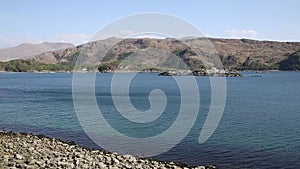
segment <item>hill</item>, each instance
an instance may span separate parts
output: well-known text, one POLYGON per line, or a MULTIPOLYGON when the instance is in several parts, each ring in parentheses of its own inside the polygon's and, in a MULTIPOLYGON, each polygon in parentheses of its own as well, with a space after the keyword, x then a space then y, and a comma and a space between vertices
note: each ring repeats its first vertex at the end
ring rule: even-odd
POLYGON ((211 50, 211 47, 204 38, 197 38, 177 40, 175 39, 151 39, 147 38, 135 39, 124 39, 110 38, 108 39, 92 42, 72 48, 50 52, 46 52, 36 56, 34 60, 38 62, 49 64, 64 63, 74 63, 76 60, 80 52, 85 55, 88 63, 98 64, 102 61, 107 62, 113 62, 123 60, 130 60, 130 62, 138 62, 146 65, 165 66, 172 62, 173 65, 174 60, 170 60, 170 56, 175 55, 179 56, 188 66, 194 69, 198 68, 206 64, 210 65, 209 56, 212 55, 217 54, 226 68, 233 69, 243 70, 247 69, 252 70, 279 69, 284 69, 281 65, 284 60, 288 59, 290 55, 300 50, 300 42, 287 42, 261 41, 245 39, 221 39, 209 38, 210 43, 214 46, 215 50, 211 50), (200 47, 201 56, 196 56, 197 54, 190 48, 191 46, 200 47), (107 53, 104 58, 99 58, 99 53, 107 53), (118 43, 115 46, 111 46, 116 43, 118 43))
POLYGON ((15 47, 7 48, 0 49, 0 61, 7 61, 15 59, 27 59, 32 58, 36 55, 40 54, 44 52, 57 50, 69 48, 74 47, 74 45, 70 43, 56 43, 44 42, 42 43, 36 44, 24 43, 20 45, 15 47))

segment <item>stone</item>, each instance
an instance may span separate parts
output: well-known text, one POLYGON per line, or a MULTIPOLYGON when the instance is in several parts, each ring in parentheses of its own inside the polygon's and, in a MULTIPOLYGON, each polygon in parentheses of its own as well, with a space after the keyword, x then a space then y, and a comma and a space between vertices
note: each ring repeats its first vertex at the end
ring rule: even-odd
POLYGON ((35 150, 35 148, 34 147, 30 147, 28 150, 31 152, 35 150))
POLYGON ((15 158, 19 160, 23 159, 23 156, 19 154, 17 154, 16 153, 15 158))
POLYGON ((205 166, 198 166, 193 169, 205 169, 205 166))
POLYGON ((35 169, 37 167, 33 165, 29 165, 28 164, 27 169, 35 169))
POLYGON ((83 158, 85 156, 83 154, 76 152, 75 151, 75 156, 79 158, 83 158))
POLYGON ((34 165, 36 162, 36 160, 34 159, 31 160, 30 159, 28 164, 30 165, 34 165))
POLYGON ((107 167, 106 164, 102 163, 104 162, 99 162, 98 164, 100 168, 106 168, 107 167))
POLYGON ((119 163, 120 163, 118 159, 114 158, 113 159, 113 163, 117 165, 119 165, 119 163))
POLYGON ((12 149, 13 147, 13 143, 8 143, 7 146, 8 148, 12 149))
POLYGON ((135 162, 136 162, 136 158, 131 155, 123 155, 124 159, 130 162, 130 163, 135 162))
POLYGON ((120 169, 118 167, 114 166, 109 166, 109 169, 120 169))
POLYGON ((137 164, 135 168, 139 169, 143 169, 143 168, 142 164, 137 164))
POLYGON ((107 163, 111 163, 111 157, 106 157, 106 161, 107 163))
POLYGON ((3 159, 9 159, 9 155, 3 155, 3 159))
POLYGON ((88 169, 89 168, 88 164, 83 164, 81 167, 85 169, 88 169))

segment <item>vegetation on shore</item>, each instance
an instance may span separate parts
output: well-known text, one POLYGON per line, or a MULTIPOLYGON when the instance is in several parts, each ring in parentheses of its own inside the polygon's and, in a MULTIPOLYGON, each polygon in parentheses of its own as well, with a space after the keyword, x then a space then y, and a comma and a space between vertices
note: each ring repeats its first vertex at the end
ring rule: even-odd
POLYGON ((74 64, 68 63, 67 63, 47 64, 38 62, 34 60, 25 60, 20 59, 16 60, 12 60, 7 62, 0 62, 0 71, 13 72, 32 72, 53 71, 72 71, 74 67, 74 64))
MULTIPOLYGON (((65 72, 74 70, 74 62, 63 62, 50 64, 44 63, 39 62, 33 59, 26 60, 20 59, 13 60, 6 62, 0 62, 0 71, 11 72, 32 72, 55 71, 60 71, 65 72)), ((234 70, 240 70, 238 71, 249 70, 260 71, 271 70, 300 71, 300 52, 296 52, 287 56, 287 58, 277 63, 270 66, 265 64, 258 61, 246 62, 239 66, 234 68, 234 70)), ((132 70, 141 71, 151 69, 151 65, 144 64, 137 62, 138 63, 121 60, 129 54, 127 53, 123 55, 122 54, 120 60, 111 60, 106 62, 100 63, 102 64, 92 66, 86 65, 86 71, 112 72, 116 71, 121 66, 125 67, 129 65, 134 69, 132 70)), ((175 54, 181 56, 183 53, 183 51, 174 51, 175 54)), ((159 67, 158 70, 166 71, 167 64, 164 69, 159 67)), ((223 67, 227 68, 225 62, 223 67)), ((194 62, 190 64, 195 64, 194 62)), ((196 65, 192 67, 197 67, 196 65)), ((197 70, 199 69, 194 69, 197 70)))
POLYGON ((279 63, 279 70, 288 70, 299 71, 300 69, 300 51, 298 52, 296 52, 290 55, 289 55, 288 59, 284 60, 279 63))

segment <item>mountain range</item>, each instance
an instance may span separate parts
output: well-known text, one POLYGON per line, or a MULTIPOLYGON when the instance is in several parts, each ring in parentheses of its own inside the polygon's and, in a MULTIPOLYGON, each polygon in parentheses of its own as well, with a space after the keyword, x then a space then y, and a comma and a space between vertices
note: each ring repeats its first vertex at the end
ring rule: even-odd
MULTIPOLYGON (((241 70, 248 69, 252 70, 269 69, 279 69, 282 62, 286 64, 286 60, 290 60, 290 56, 300 51, 300 42, 288 42, 262 41, 246 39, 234 39, 204 38, 188 38, 179 40, 175 39, 160 39, 140 38, 126 39, 110 38, 108 39, 92 42, 71 48, 49 52, 46 52, 36 56, 34 59, 39 62, 48 64, 67 63, 74 63, 79 55, 84 55, 86 59, 86 63, 95 64, 106 63, 123 60, 128 60, 131 62, 135 62, 142 63, 149 66, 165 66, 174 63, 174 60, 170 59, 172 55, 176 55, 185 62, 185 64, 193 69, 196 69, 202 66, 211 64, 210 56, 219 56, 223 66, 230 69, 237 69, 241 70)), ((132 69, 128 65, 127 69, 132 69)))
POLYGON ((246 39, 231 39, 209 38, 185 38, 180 40, 171 38, 163 39, 141 38, 119 39, 121 38, 108 38, 108 39, 91 42, 77 46, 71 44, 59 43, 43 43, 38 45, 24 44, 14 48, 1 49, 0 54, 2 61, 5 56, 11 56, 6 59, 11 60, 13 56, 16 58, 27 59, 27 61, 12 61, 7 64, 3 63, 0 65, 4 71, 14 70, 19 71, 35 70, 38 66, 38 71, 51 67, 51 70, 58 70, 62 68, 65 70, 71 70, 77 60, 80 60, 84 69, 95 71, 102 63, 102 68, 113 70, 120 69, 128 71, 141 70, 152 68, 190 68, 194 70, 210 67, 220 67, 229 69, 244 70, 300 70, 300 42, 288 42, 262 41, 246 39), (13 55, 4 55, 6 53, 16 53, 13 55), (21 65, 21 69, 14 64, 21 65), (44 50, 48 51, 41 53, 44 50))

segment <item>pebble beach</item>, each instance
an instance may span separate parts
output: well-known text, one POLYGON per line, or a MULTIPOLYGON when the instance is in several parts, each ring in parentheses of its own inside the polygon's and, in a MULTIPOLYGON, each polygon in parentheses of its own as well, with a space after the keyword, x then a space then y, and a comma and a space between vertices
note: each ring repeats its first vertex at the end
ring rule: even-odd
POLYGON ((151 159, 139 158, 128 154, 122 155, 115 153, 107 152, 103 150, 94 149, 90 149, 77 145, 72 142, 63 141, 55 138, 50 138, 45 136, 22 133, 7 132, 1 131, 0 134, 0 168, 25 168, 29 169, 42 168, 83 168, 116 169, 120 168, 135 169, 165 169, 169 168, 176 169, 186 169, 190 168, 195 169, 210 169, 217 168, 214 166, 203 166, 189 167, 188 165, 176 163, 171 161, 167 162, 159 161, 151 159))

